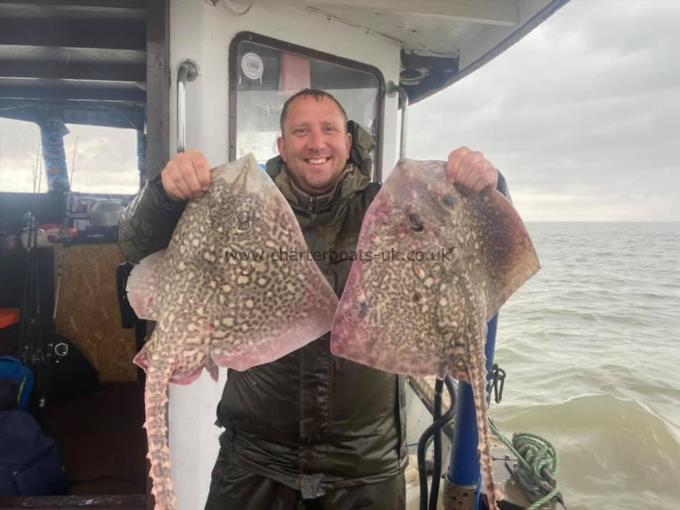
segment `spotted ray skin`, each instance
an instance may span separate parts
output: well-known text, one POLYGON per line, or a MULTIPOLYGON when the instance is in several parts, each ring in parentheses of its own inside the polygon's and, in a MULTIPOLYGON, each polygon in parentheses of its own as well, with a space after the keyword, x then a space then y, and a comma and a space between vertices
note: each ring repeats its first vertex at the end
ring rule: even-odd
POLYGON ((156 320, 157 324, 149 340, 133 360, 146 371, 145 401, 146 423, 156 510, 171 510, 175 508, 168 442, 166 402, 169 382, 190 385, 205 368, 216 381, 218 366, 241 370, 272 361, 303 346, 329 330, 339 300, 313 260, 302 257, 293 258, 284 254, 305 253, 307 248, 298 224, 289 205, 251 155, 231 164, 212 170, 213 181, 209 192, 200 198, 189 202, 177 225, 167 249, 146 258, 132 271, 127 288, 130 303, 141 318, 156 320))
POLYGON ((484 346, 488 322, 498 311, 500 307, 540 266, 531 241, 521 219, 508 200, 495 190, 477 196, 461 194, 445 176, 445 162, 401 160, 392 172, 368 210, 361 231, 357 249, 358 257, 353 265, 332 326, 331 349, 334 354, 386 371, 417 376, 436 375, 441 378, 448 375, 471 384, 476 405, 480 460, 485 482, 484 491, 492 509, 501 495, 493 480, 486 401, 486 375, 484 346))

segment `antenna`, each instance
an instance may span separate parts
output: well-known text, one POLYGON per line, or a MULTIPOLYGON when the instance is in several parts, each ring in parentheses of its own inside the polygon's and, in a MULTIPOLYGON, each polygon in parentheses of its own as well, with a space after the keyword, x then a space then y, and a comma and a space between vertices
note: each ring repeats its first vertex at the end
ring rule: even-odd
POLYGON ((72 192, 73 182, 74 175, 76 166, 77 148, 79 137, 76 137, 73 148, 72 153, 71 170, 69 180, 69 199, 70 197, 70 193, 72 192))
POLYGON ((33 193, 37 193, 37 183, 39 168, 39 164, 41 156, 41 143, 39 140, 36 152, 36 159, 33 168, 33 193))
MULTIPOLYGON (((71 199, 73 191, 73 178, 75 173, 77 152, 77 146, 79 137, 76 137, 72 152, 71 169, 69 179, 69 188, 66 200, 66 210, 64 211, 63 228, 61 233, 62 237, 68 227, 69 221, 69 209, 71 206, 71 199)), ((56 323, 59 303, 61 282, 63 273, 64 252, 63 239, 62 241, 62 245, 59 249, 59 254, 57 266, 57 272, 53 312, 52 317, 53 323, 56 323)))
MULTIPOLYGON (((40 193, 42 182, 42 178, 44 158, 42 157, 41 156, 42 148, 38 151, 37 170, 37 193, 40 193)), ((34 193, 36 193, 35 184, 34 182, 34 193)))

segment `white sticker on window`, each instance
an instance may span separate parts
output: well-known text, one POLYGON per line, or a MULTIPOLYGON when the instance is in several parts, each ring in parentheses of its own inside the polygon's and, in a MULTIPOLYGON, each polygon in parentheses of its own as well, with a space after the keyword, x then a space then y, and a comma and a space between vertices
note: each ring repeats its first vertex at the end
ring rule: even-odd
POLYGON ((260 80, 263 74, 264 69, 264 65, 262 60, 260 56, 253 52, 249 52, 244 54, 241 61, 241 67, 243 72, 246 77, 252 80, 260 80))

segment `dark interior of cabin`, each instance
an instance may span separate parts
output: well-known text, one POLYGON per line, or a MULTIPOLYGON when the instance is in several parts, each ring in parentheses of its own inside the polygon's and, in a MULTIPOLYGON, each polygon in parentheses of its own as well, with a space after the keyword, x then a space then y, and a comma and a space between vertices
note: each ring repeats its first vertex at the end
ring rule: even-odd
MULTIPOLYGON (((15 480, 7 487, 0 482, 0 508, 145 508, 149 506, 143 408, 143 374, 131 361, 144 339, 147 324, 136 319, 121 295, 120 284, 127 268, 117 244, 117 219, 133 193, 81 193, 71 189, 72 162, 64 149, 65 126, 80 125, 132 129, 137 132, 135 148, 139 185, 145 181, 148 169, 159 169, 168 152, 168 107, 167 2, 163 0, 0 0, 0 118, 33 123, 41 130, 39 154, 43 191, 24 192, 4 191, 0 182, 0 377, 16 392, 16 407, 31 417, 41 434, 54 441, 67 479, 59 488, 38 488, 33 494, 15 480)), ((0 426, 12 424, 4 418, 9 411, 0 410, 0 426)), ((4 450, 0 449, 0 467, 4 450)))

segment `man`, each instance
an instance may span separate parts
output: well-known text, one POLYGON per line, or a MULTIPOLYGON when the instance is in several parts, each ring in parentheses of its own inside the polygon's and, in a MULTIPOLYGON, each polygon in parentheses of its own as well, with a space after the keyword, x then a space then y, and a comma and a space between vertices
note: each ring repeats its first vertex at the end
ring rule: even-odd
MULTIPOLYGON (((284 510, 297 508, 398 510, 404 508, 404 469, 408 460, 405 439, 403 378, 332 356, 328 334, 276 361, 241 372, 230 371, 218 409, 218 424, 226 429, 220 438, 221 448, 214 470, 206 510, 251 509, 284 510)), ((280 155, 267 163, 267 173, 291 205, 310 250, 328 255, 317 264, 340 297, 352 262, 335 254, 354 251, 364 214, 378 187, 370 182, 370 152, 372 142, 366 132, 351 122, 349 133, 346 113, 336 99, 322 90, 306 89, 291 97, 283 107, 278 148, 280 155)), ((209 164, 202 154, 195 151, 178 155, 164 167, 159 177, 149 182, 125 213, 120 230, 121 245, 128 260, 134 261, 166 245, 186 200, 201 196, 210 186, 209 164)), ((477 194, 499 185, 499 173, 481 154, 462 147, 449 154, 446 174, 464 191, 477 194)))

